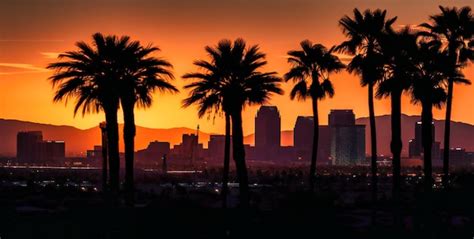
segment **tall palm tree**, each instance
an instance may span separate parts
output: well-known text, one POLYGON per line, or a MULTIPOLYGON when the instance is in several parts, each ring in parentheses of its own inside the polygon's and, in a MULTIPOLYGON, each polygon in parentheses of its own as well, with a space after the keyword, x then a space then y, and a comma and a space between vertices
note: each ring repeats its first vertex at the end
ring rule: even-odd
POLYGON ((338 46, 337 50, 354 56, 348 66, 348 72, 353 72, 361 77, 361 86, 368 86, 368 96, 369 118, 371 134, 371 154, 372 194, 372 201, 375 202, 377 198, 377 148, 376 127, 374 107, 374 88, 379 80, 381 80, 383 72, 382 70, 383 66, 381 58, 380 39, 385 33, 392 31, 392 25, 398 18, 386 18, 386 10, 382 10, 378 9, 374 11, 368 9, 361 13, 356 7, 353 18, 345 16, 339 20, 339 24, 348 39, 338 46))
POLYGON ((380 98, 385 97, 390 97, 391 101, 391 126, 392 134, 390 147, 393 157, 392 161, 393 167, 393 197, 396 203, 399 201, 401 180, 401 152, 402 148, 401 129, 401 99, 402 93, 410 88, 413 75, 414 69, 413 60, 413 53, 417 48, 417 35, 412 33, 409 28, 405 28, 400 31, 395 33, 386 34, 381 41, 381 48, 383 52, 384 59, 384 78, 379 84, 376 96, 380 98))
MULTIPOLYGON (((474 18, 471 12, 471 8, 467 6, 459 9, 455 7, 452 8, 439 6, 441 13, 436 15, 430 16, 431 23, 424 23, 420 25, 427 29, 426 35, 441 39, 448 54, 449 58, 445 63, 450 67, 452 72, 456 72, 468 62, 474 60, 474 18)), ((450 77, 448 80, 445 125, 443 161, 443 184, 446 189, 448 187, 449 177, 449 160, 450 138, 450 129, 452 106, 454 82, 455 83, 454 77, 450 77)))
MULTIPOLYGON (((411 97, 413 103, 421 105, 422 109, 421 117, 422 123, 422 139, 424 163, 425 185, 425 190, 429 192, 432 187, 432 145, 434 141, 434 136, 432 135, 433 107, 441 108, 442 104, 446 101, 447 97, 445 86, 446 79, 451 75, 449 67, 446 67, 445 62, 449 56, 444 52, 441 51, 439 42, 429 42, 431 43, 421 42, 416 52, 413 53, 415 66, 412 85, 410 89, 411 97)), ((459 80, 462 80, 462 75, 459 75, 459 80)))
POLYGON ((211 61, 201 60, 195 61, 194 65, 204 70, 204 73, 199 72, 184 74, 183 79, 195 79, 195 81, 184 86, 185 89, 190 89, 189 97, 183 100, 183 106, 188 107, 194 104, 198 106, 198 115, 201 119, 204 115, 213 116, 223 113, 225 117, 225 134, 224 157, 222 184, 222 191, 221 191, 223 207, 227 208, 227 200, 230 162, 231 123, 229 105, 225 104, 230 100, 229 92, 231 88, 227 81, 231 75, 231 69, 226 65, 233 60, 231 54, 232 46, 229 41, 224 40, 219 42, 215 49, 208 46, 205 49, 211 61))
POLYGON ((328 49, 324 46, 320 44, 313 44, 310 40, 305 40, 300 43, 301 50, 293 50, 288 52, 288 61, 291 65, 291 69, 286 73, 284 77, 286 81, 292 80, 296 83, 289 96, 292 100, 296 98, 302 101, 311 97, 314 122, 313 135, 313 145, 311 159, 309 179, 310 191, 314 191, 314 185, 316 169, 316 164, 318 148, 319 130, 318 101, 323 99, 327 96, 332 97, 334 94, 334 89, 330 79, 330 74, 337 72, 345 68, 345 65, 340 61, 338 57, 333 54, 333 49, 328 49))
POLYGON ((188 88, 194 88, 192 95, 188 100, 188 104, 195 102, 198 103, 202 100, 197 100, 189 99, 195 97, 200 98, 210 106, 204 107, 200 107, 201 110, 214 110, 222 108, 225 114, 229 116, 231 121, 232 133, 233 156, 238 176, 241 206, 245 207, 248 206, 249 200, 248 175, 245 159, 245 153, 243 139, 242 112, 246 105, 259 105, 268 102, 272 94, 281 94, 283 93, 279 85, 281 79, 276 76, 276 72, 261 72, 260 69, 267 64, 264 53, 260 52, 258 45, 247 47, 245 41, 239 38, 233 42, 229 40, 221 40, 216 47, 206 47, 206 50, 212 61, 199 61, 195 62, 197 66, 204 68, 208 75, 212 75, 212 77, 196 74, 185 75, 189 78, 197 78, 198 82, 188 85, 188 88), (217 84, 220 86, 208 86, 214 90, 206 90, 207 86, 200 90, 200 84, 217 84))
POLYGON ((145 47, 141 45, 139 41, 131 41, 128 36, 118 37, 112 36, 116 42, 116 46, 113 53, 116 55, 117 67, 116 73, 120 80, 120 101, 123 113, 124 123, 123 133, 125 148, 125 180, 126 200, 127 204, 133 204, 134 180, 134 138, 136 133, 134 111, 135 107, 144 108, 148 108, 152 105, 153 99, 153 93, 157 90, 161 92, 169 92, 174 93, 179 91, 168 81, 174 79, 174 77, 171 71, 172 65, 167 61, 150 55, 157 52, 161 49, 149 45, 145 47))
POLYGON ((119 90, 117 86, 117 79, 114 70, 114 63, 116 59, 111 51, 115 46, 115 41, 109 36, 106 37, 98 33, 93 35, 93 41, 92 45, 82 42, 76 42, 78 50, 66 52, 59 55, 59 61, 48 65, 48 68, 57 71, 49 78, 56 89, 54 100, 55 102, 62 101, 75 100, 74 115, 80 111, 84 115, 87 113, 96 113, 103 111, 105 114, 110 171, 110 189, 112 193, 117 194, 119 189, 119 157, 118 134, 117 113, 119 106, 119 90))

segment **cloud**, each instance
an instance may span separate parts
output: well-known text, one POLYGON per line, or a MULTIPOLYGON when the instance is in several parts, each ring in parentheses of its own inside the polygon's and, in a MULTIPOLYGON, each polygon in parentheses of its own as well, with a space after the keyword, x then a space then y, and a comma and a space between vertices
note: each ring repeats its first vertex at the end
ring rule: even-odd
POLYGON ((50 71, 42 67, 38 67, 30 64, 16 63, 2 63, 0 62, 0 75, 8 75, 19 74, 38 73, 42 73, 50 71), (11 69, 7 71, 5 71, 1 70, 3 68, 11 69))
POLYGON ((64 40, 56 39, 0 39, 0 43, 4 42, 11 43, 9 42, 26 43, 38 42, 47 43, 53 43, 64 42, 64 40))
POLYGON ((44 56, 45 58, 50 59, 56 59, 59 55, 61 53, 53 52, 41 52, 40 54, 44 56))

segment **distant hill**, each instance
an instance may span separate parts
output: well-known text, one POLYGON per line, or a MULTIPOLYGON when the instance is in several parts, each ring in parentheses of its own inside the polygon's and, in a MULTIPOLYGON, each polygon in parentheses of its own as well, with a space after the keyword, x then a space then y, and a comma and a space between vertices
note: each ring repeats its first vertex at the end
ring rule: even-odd
MULTIPOLYGON (((18 131, 43 131, 43 139, 52 140, 65 140, 67 155, 74 156, 83 154, 87 149, 91 149, 95 145, 100 144, 100 129, 97 127, 83 130, 70 126, 62 126, 29 122, 16 120, 0 119, 0 155, 7 156, 12 156, 16 155, 16 136, 18 131)), ((137 135, 135 140, 136 150, 146 148, 149 142, 156 140, 170 142, 172 146, 181 142, 182 134, 195 133, 196 129, 184 128, 154 129, 137 126, 137 135)), ((199 142, 207 144, 210 134, 201 131, 199 137, 199 142)), ((119 125, 120 135, 122 134, 122 125, 119 125)), ((122 152, 123 150, 123 145, 121 141, 120 146, 122 152)), ((123 140, 121 135, 120 140, 123 140)))
MULTIPOLYGON (((283 130, 285 131, 281 131, 281 145, 284 146, 292 146, 293 144, 293 131, 291 130, 283 130)), ((253 146, 255 144, 255 140, 254 134, 251 134, 244 137, 244 142, 245 144, 249 144, 253 146)))
MULTIPOLYGON (((70 126, 64 126, 45 124, 16 120, 4 119, 0 119, 0 156, 12 156, 16 155, 16 134, 20 131, 25 131, 38 130, 43 132, 43 138, 50 140, 62 140, 66 141, 66 151, 69 156, 84 154, 87 149, 91 149, 95 145, 100 144, 100 129, 97 127, 83 130, 70 126)), ((156 140, 170 142, 172 146, 180 143, 183 134, 195 133, 195 129, 185 128, 156 129, 137 126, 136 146, 136 150, 146 148, 149 142, 156 140)), ((470 124, 459 122, 452 122, 452 128, 451 145, 454 147, 463 147, 470 151, 474 151, 474 126, 470 124)), ((390 139, 391 135, 390 126, 390 115, 376 116, 378 147, 379 154, 390 154, 390 139)), ((408 154, 408 141, 414 137, 414 131, 415 123, 420 120, 420 116, 414 116, 402 115, 402 140, 404 145, 402 154, 408 154)), ((357 124, 366 124, 366 152, 370 152, 370 129, 368 123, 368 117, 356 119, 357 124)), ((281 141, 283 146, 289 146, 293 145, 293 131, 287 130, 281 132, 281 141)), ((436 141, 443 142, 444 124, 444 120, 435 120, 436 133, 435 134, 436 141)), ((207 146, 211 134, 201 131, 199 136, 199 142, 207 146)), ((254 145, 254 133, 244 137, 244 143, 254 145)), ((120 135, 122 135, 122 125, 120 125, 120 135)), ((123 152, 123 145, 121 141, 120 146, 123 152)))
MULTIPOLYGON (((451 147, 462 147, 469 151, 474 151, 474 125, 460 122, 451 122, 451 147)), ((390 115, 376 116, 378 154, 390 154, 391 123, 390 115)), ((420 116, 410 116, 403 114, 401 119, 402 127, 402 138, 403 146, 402 155, 408 155, 408 141, 414 137, 414 133, 415 123, 421 120, 420 116)), ((434 120, 435 126, 435 140, 441 143, 441 148, 443 148, 444 127, 445 121, 443 120, 434 120)), ((368 116, 363 118, 358 118, 356 121, 357 124, 366 124, 366 152, 370 152, 370 133, 369 120, 368 116)))

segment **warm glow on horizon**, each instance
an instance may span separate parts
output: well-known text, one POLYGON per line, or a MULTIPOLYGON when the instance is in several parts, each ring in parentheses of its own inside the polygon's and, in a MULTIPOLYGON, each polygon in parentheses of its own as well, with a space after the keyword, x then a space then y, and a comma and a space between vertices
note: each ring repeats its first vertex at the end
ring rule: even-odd
MULTIPOLYGON (((81 41, 90 42, 92 33, 99 32, 106 34, 128 35, 144 44, 152 44, 162 49, 157 56, 168 60, 174 65, 175 85, 182 91, 176 95, 155 93, 153 106, 148 110, 136 110, 136 125, 152 128, 195 127, 198 123, 203 131, 217 133, 224 130, 223 117, 198 119, 195 107, 183 109, 180 102, 188 94, 182 87, 186 82, 180 77, 185 73, 196 70, 192 63, 197 59, 205 58, 204 46, 214 45, 221 39, 243 37, 249 45, 258 44, 267 55, 268 64, 265 70, 278 72, 281 77, 288 69, 285 56, 287 51, 298 48, 301 40, 307 39, 330 47, 341 42, 344 38, 337 21, 345 14, 352 15, 352 9, 380 8, 387 9, 389 16, 399 16, 396 25, 417 24, 428 21, 428 16, 439 12, 438 5, 459 6, 472 5, 472 1, 435 1, 429 0, 413 1, 409 0, 397 1, 363 1, 336 0, 323 3, 312 0, 281 1, 259 0, 224 1, 214 0, 197 1, 185 0, 155 2, 146 0, 133 1, 125 0, 114 1, 100 0, 92 6, 92 1, 20 0, 8 0, 0 2, 0 118, 13 119, 60 125, 71 125, 82 129, 94 127, 105 118, 100 114, 73 117, 73 103, 52 103, 53 90, 48 78, 52 74, 44 67, 54 61, 59 53, 75 49, 74 42, 81 41)), ((321 124, 327 124, 327 115, 330 109, 352 108, 358 118, 368 116, 367 101, 367 89, 359 87, 359 78, 343 72, 332 77, 336 92, 334 98, 324 100, 320 105, 321 124)), ((282 119, 282 130, 292 129, 298 115, 311 115, 310 103, 290 101, 288 94, 293 83, 282 83, 286 95, 273 97, 269 104, 278 106, 282 119)), ((453 120, 474 124, 474 103, 470 98, 474 93, 474 87, 454 86, 453 120)), ((245 108, 244 117, 244 134, 254 132, 254 119, 257 107, 245 108)), ((405 97, 402 111, 408 115, 420 114, 420 107, 411 105, 409 97, 405 97)), ((376 115, 390 114, 388 100, 376 100, 376 115)), ((474 68, 471 64, 465 71, 467 79, 474 80, 474 68)), ((444 109, 434 111, 435 118, 444 119, 444 109)))

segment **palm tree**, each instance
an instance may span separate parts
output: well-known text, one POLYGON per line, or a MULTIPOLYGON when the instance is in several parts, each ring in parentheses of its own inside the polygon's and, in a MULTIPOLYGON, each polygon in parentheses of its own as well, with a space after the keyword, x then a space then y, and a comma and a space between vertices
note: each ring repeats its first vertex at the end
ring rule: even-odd
POLYGON ((391 126, 392 134, 390 147, 393 157, 392 161, 393 167, 393 195, 394 201, 398 203, 400 194, 401 174, 401 152, 402 148, 401 129, 401 97, 403 92, 409 89, 413 76, 414 69, 413 60, 413 53, 417 48, 417 35, 412 33, 409 28, 403 28, 400 32, 387 34, 383 38, 380 43, 384 58, 385 70, 383 79, 379 84, 376 96, 379 98, 386 97, 390 97, 391 101, 391 126))
MULTIPOLYGON (((430 16, 431 23, 425 23, 420 25, 427 29, 426 35, 441 39, 450 58, 444 63, 450 67, 452 72, 455 72, 462 68, 469 61, 474 61, 474 18, 471 12, 471 8, 467 6, 459 9, 455 7, 452 8, 439 6, 441 13, 436 15, 430 16)), ((449 160, 450 138, 450 129, 453 94, 453 90, 455 81, 455 77, 450 77, 448 80, 445 125, 443 161, 443 184, 446 189, 448 187, 449 177, 449 160)))
POLYGON ((225 117, 225 134, 224 157, 224 161, 222 183, 222 199, 223 207, 227 208, 227 200, 230 162, 231 123, 230 116, 230 109, 226 106, 225 102, 229 101, 228 91, 231 90, 227 80, 231 75, 231 70, 226 64, 232 61, 231 51, 232 47, 231 43, 227 41, 220 41, 215 49, 209 46, 205 48, 211 61, 201 60, 195 61, 194 65, 203 69, 205 73, 198 72, 194 73, 190 73, 183 75, 183 79, 195 79, 196 81, 184 86, 185 89, 191 89, 189 97, 183 100, 183 106, 188 107, 195 104, 199 106, 198 113, 199 119, 208 114, 209 116, 223 113, 225 117), (219 54, 213 54, 217 52, 219 54))
POLYGON ((376 128, 374 106, 374 88, 379 80, 381 80, 383 72, 382 70, 383 66, 381 58, 380 39, 385 33, 392 31, 392 25, 397 18, 392 18, 386 19, 386 10, 378 10, 372 11, 368 9, 362 13, 356 8, 354 11, 354 17, 352 18, 347 15, 340 19, 339 24, 348 39, 338 46, 337 50, 354 56, 348 66, 348 72, 353 72, 361 77, 361 86, 368 86, 368 96, 369 118, 371 134, 371 154, 372 194, 372 201, 375 202, 377 198, 377 147, 376 128))
MULTIPOLYGON (((223 110, 227 121, 230 117, 232 131, 233 156, 238 176, 240 193, 240 200, 243 207, 247 206, 249 202, 248 175, 245 160, 245 153, 243 141, 242 116, 242 111, 246 105, 259 105, 268 102, 272 94, 281 94, 283 93, 279 86, 281 79, 276 76, 276 72, 261 72, 260 69, 267 64, 264 53, 260 52, 258 45, 247 47, 244 40, 239 38, 233 42, 229 40, 221 40, 216 47, 206 47, 206 50, 212 61, 196 61, 195 65, 203 68, 207 73, 192 73, 184 76, 187 78, 197 78, 197 82, 189 84, 186 88, 192 88, 191 96, 183 104, 188 105, 195 103, 200 105, 200 114, 202 115, 208 112, 217 112, 223 110)), ((230 130, 229 121, 226 124, 226 131, 230 130)), ((226 136, 226 143, 229 143, 230 138, 226 136)))
POLYGON ((124 122, 123 134, 125 147, 125 179, 126 201, 129 205, 133 204, 134 180, 134 139, 136 131, 135 124, 134 110, 136 106, 140 108, 148 108, 152 105, 153 99, 153 93, 157 90, 161 92, 169 92, 174 93, 179 91, 171 84, 167 81, 175 79, 171 71, 172 66, 168 61, 151 56, 151 54, 159 51, 161 49, 149 45, 145 47, 141 46, 140 41, 130 41, 130 37, 126 36, 119 38, 112 36, 115 40, 117 46, 113 49, 116 56, 117 74, 120 80, 120 102, 122 107, 124 122))
MULTIPOLYGON (((410 89, 412 102, 421 105, 422 109, 421 117, 422 121, 422 140, 424 161, 425 189, 427 192, 431 191, 432 185, 432 146, 434 139, 432 133, 432 127, 433 115, 432 111, 433 107, 441 108, 442 104, 446 101, 447 95, 444 87, 446 80, 451 73, 449 67, 446 67, 445 62, 449 56, 444 52, 441 51, 439 42, 432 41, 431 43, 421 42, 417 50, 413 55, 415 65, 412 85, 410 89)), ((459 81, 463 78, 459 75, 459 81)))
POLYGON ((66 52, 59 55, 59 61, 48 65, 48 69, 52 69, 56 70, 55 74, 50 77, 53 87, 57 87, 54 98, 55 102, 62 101, 75 100, 74 114, 76 115, 80 110, 84 116, 87 113, 96 113, 103 111, 105 114, 110 171, 110 189, 112 193, 117 194, 119 189, 119 158, 118 135, 117 113, 119 106, 119 91, 114 70, 114 64, 115 58, 111 53, 110 49, 114 47, 114 40, 109 36, 106 37, 99 33, 93 34, 93 41, 92 45, 82 42, 76 42, 78 50, 66 52))
POLYGON ((286 73, 284 77, 286 81, 292 80, 296 83, 289 96, 292 100, 296 98, 300 100, 311 98, 312 102, 312 108, 314 121, 313 136, 313 143, 309 179, 310 191, 314 191, 314 184, 316 169, 316 164, 318 148, 319 130, 318 105, 318 100, 322 100, 327 96, 332 97, 334 94, 334 89, 330 79, 330 74, 337 72, 344 69, 345 65, 340 61, 338 57, 333 54, 333 49, 328 49, 324 46, 320 44, 314 44, 308 40, 300 42, 301 50, 293 50, 288 52, 288 61, 291 65, 291 69, 286 73))

